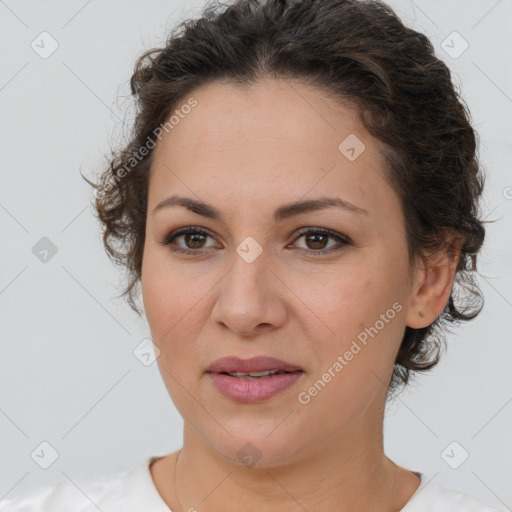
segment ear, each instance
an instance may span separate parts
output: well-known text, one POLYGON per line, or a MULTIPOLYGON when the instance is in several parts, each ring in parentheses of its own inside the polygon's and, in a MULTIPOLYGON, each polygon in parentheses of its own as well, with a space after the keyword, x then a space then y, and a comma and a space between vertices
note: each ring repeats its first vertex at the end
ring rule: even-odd
POLYGON ((426 256, 426 265, 421 265, 415 271, 414 286, 411 293, 411 299, 406 318, 406 325, 412 328, 419 329, 427 326, 434 322, 442 312, 448 302, 452 288, 463 241, 463 237, 454 231, 445 229, 443 233, 443 242, 439 250, 426 256))

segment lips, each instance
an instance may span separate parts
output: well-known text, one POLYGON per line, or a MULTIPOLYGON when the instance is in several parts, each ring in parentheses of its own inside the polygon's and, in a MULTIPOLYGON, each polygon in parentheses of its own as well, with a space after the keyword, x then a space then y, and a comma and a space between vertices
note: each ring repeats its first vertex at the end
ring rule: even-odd
POLYGON ((270 371, 293 372, 304 370, 300 367, 273 357, 261 356, 255 357, 248 359, 244 359, 234 356, 230 356, 216 360, 206 369, 206 373, 250 373, 270 371))

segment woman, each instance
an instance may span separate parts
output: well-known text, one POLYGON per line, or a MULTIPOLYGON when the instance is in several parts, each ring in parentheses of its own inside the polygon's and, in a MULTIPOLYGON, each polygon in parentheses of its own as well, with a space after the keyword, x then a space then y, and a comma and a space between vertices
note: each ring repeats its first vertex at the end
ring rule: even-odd
POLYGON ((423 474, 398 466, 383 453, 383 417, 386 400, 410 379, 411 372, 426 371, 438 362, 444 323, 472 319, 480 310, 466 307, 481 296, 472 278, 485 232, 477 210, 483 182, 475 152, 476 136, 464 107, 453 87, 448 69, 435 55, 427 37, 404 26, 390 8, 381 2, 349 0, 237 1, 225 8, 207 7, 199 20, 184 22, 163 47, 140 57, 130 84, 139 108, 132 136, 95 185, 97 215, 103 226, 105 247, 112 259, 126 265, 131 279, 125 291, 133 310, 141 313, 134 299, 138 283, 165 385, 184 422, 183 449, 122 472, 79 481, 78 489, 69 482, 48 485, 2 504, 1 510, 59 510, 232 511, 241 509, 259 511, 493 511, 468 495, 430 483, 423 474), (467 305, 456 302, 453 287, 473 285, 467 305))

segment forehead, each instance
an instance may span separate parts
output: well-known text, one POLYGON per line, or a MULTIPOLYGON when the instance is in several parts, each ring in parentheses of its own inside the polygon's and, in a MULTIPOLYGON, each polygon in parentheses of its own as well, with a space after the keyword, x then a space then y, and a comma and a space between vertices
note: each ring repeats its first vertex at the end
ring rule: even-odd
MULTIPOLYGON (((274 149, 285 142, 298 144, 297 150, 302 149, 323 147, 336 149, 338 140, 345 133, 365 132, 364 127, 360 124, 356 110, 328 96, 320 89, 306 84, 284 79, 265 79, 249 86, 225 81, 214 82, 194 90, 189 96, 194 98, 197 104, 171 131, 167 140, 171 139, 185 149, 191 149, 196 142, 200 142, 201 146, 211 150, 216 147, 222 149, 228 147, 234 151, 242 143, 254 143, 274 141, 274 149), (236 134, 236 140, 231 134, 236 134)), ((184 98, 174 107, 179 110, 181 105, 189 98, 184 98)))
POLYGON ((323 195, 333 189, 345 191, 352 201, 367 201, 370 192, 382 193, 382 188, 389 187, 383 178, 383 161, 378 142, 362 127, 356 110, 330 97, 314 86, 283 79, 267 79, 250 86, 243 86, 228 82, 216 82, 196 89, 173 108, 174 113, 192 97, 197 104, 179 117, 179 121, 157 144, 153 161, 150 196, 159 195, 152 202, 159 200, 162 193, 170 188, 190 193, 190 188, 199 197, 215 192, 222 199, 227 199, 235 193, 246 194, 251 190, 251 197, 266 200, 273 194, 297 199, 310 191, 323 195), (346 150, 352 146, 357 150, 356 158, 347 158, 346 150))

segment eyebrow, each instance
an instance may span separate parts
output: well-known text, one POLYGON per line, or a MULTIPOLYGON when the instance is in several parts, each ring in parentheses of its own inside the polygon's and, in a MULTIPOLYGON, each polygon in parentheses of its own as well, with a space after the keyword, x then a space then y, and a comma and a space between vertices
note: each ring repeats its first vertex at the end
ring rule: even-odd
MULTIPOLYGON (((321 197, 316 199, 306 200, 301 200, 283 205, 276 209, 274 213, 274 220, 277 222, 298 215, 331 207, 338 207, 351 212, 357 213, 368 214, 367 210, 354 205, 345 200, 337 197, 321 197)), ((223 220, 221 212, 213 206, 200 200, 174 195, 158 203, 153 211, 153 215, 158 211, 164 208, 176 205, 184 207, 197 214, 214 219, 223 220)))

